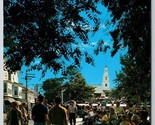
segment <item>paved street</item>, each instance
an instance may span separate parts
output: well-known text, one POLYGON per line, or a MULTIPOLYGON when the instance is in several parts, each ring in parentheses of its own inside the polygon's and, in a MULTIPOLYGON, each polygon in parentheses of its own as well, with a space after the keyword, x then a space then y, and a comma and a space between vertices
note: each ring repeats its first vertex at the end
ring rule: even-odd
MULTIPOLYGON (((82 118, 76 118, 76 125, 82 125, 83 121, 82 123, 82 118)), ((29 120, 29 125, 33 125, 33 120, 29 120)), ((3 118, 5 119, 6 115, 7 114, 3 114, 3 118)), ((7 125, 5 123, 2 125, 7 125)), ((69 125, 70 125, 70 124, 69 123, 69 125)))
MULTIPOLYGON (((76 125, 82 125, 82 118, 76 118, 76 125)), ((29 125, 33 125, 33 120, 30 120, 29 123, 29 125)), ((70 125, 70 124, 69 123, 69 125, 70 125)))

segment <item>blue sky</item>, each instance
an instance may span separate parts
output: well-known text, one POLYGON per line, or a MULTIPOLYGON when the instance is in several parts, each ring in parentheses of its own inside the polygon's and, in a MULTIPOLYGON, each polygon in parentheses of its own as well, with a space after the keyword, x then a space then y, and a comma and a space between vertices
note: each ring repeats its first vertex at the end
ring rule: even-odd
MULTIPOLYGON (((93 53, 93 48, 87 45, 81 44, 80 47, 81 51, 86 50, 93 56, 95 64, 95 66, 92 66, 88 64, 83 61, 81 62, 82 66, 81 75, 85 78, 87 83, 90 85, 101 85, 102 83, 103 78, 104 68, 106 65, 108 67, 110 83, 110 88, 114 88, 115 86, 114 82, 113 81, 116 77, 116 72, 117 72, 121 69, 120 60, 120 55, 122 55, 126 52, 121 50, 113 57, 110 56, 110 51, 112 50, 107 51, 107 53, 101 53, 97 56, 96 57, 93 53)), ((100 30, 92 36, 91 32, 89 35, 89 42, 95 46, 97 40, 101 40, 101 39, 105 41, 105 45, 110 45, 112 49, 112 45, 113 41, 109 33, 109 31, 111 31, 115 25, 111 23, 111 16, 110 18, 111 13, 106 10, 108 9, 100 5, 98 7, 99 10, 102 10, 103 14, 97 16, 102 20, 102 24, 100 26, 100 30)), ((60 73, 57 75, 55 75, 49 71, 48 70, 44 78, 41 78, 41 71, 33 71, 28 73, 33 74, 35 74, 35 77, 28 81, 28 86, 31 88, 33 88, 35 84, 42 84, 42 82, 49 78, 60 77, 60 73)), ((23 66, 22 68, 22 72, 20 72, 19 81, 19 82, 24 84, 25 86, 25 81, 24 79, 25 75, 26 67, 23 66)), ((89 27, 88 25, 86 26, 85 24, 85 28, 92 28, 93 24, 92 23, 92 27, 90 23, 89 27)), ((85 18, 85 13, 81 13, 81 16, 82 14, 85 18)), ((72 25, 74 25, 73 23, 72 25)))
MULTIPOLYGON (((82 68, 81 72, 82 76, 86 79, 87 84, 92 85, 100 85, 102 84, 104 69, 106 65, 108 68, 109 77, 110 81, 110 88, 114 88, 115 86, 115 85, 113 81, 116 77, 116 72, 117 72, 121 69, 120 60, 120 54, 122 54, 125 52, 118 52, 114 57, 110 57, 110 53, 104 54, 102 53, 97 56, 94 56, 95 67, 88 64, 83 61, 82 62, 82 68)), ((35 78, 32 78, 32 79, 28 81, 28 86, 31 88, 33 88, 35 84, 42 84, 42 82, 49 78, 60 77, 60 73, 56 75, 55 75, 48 70, 44 78, 41 77, 41 71, 32 71, 27 73, 30 74, 34 74, 35 78)), ((22 68, 22 72, 20 72, 19 81, 21 84, 22 82, 25 86, 25 82, 26 83, 24 79, 25 75, 25 72, 27 68, 23 66, 22 68)))
MULTIPOLYGON (((126 52, 122 51, 122 52, 120 51, 113 57, 110 56, 110 52, 106 53, 107 54, 102 53, 97 56, 94 56, 94 58, 95 66, 92 66, 83 61, 82 62, 82 68, 81 72, 82 76, 86 79, 87 84, 92 85, 101 85, 102 83, 103 78, 104 68, 106 65, 108 68, 108 70, 110 82, 110 88, 114 88, 115 86, 114 82, 113 81, 116 77, 116 72, 117 72, 121 69, 120 60, 120 55, 124 54, 126 52)), ((45 77, 42 78, 42 76, 41 71, 32 71, 27 73, 30 74, 34 74, 35 78, 32 78, 32 79, 28 81, 28 85, 31 89, 32 88, 37 84, 42 84, 42 82, 49 78, 60 77, 60 73, 56 75, 55 75, 51 72, 48 70, 45 76, 45 77)), ((22 82, 25 86, 25 82, 26 83, 24 79, 25 75, 25 70, 26 72, 27 67, 23 66, 22 68, 22 72, 20 72, 19 81, 21 84, 22 82)))

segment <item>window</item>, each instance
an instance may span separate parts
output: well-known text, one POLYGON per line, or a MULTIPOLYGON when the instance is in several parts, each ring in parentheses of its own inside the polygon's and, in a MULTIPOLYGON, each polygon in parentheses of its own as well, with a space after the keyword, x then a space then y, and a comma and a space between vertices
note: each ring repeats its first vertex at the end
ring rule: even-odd
POLYGON ((4 87, 4 93, 7 93, 7 84, 5 82, 4 87))
POLYGON ((104 85, 107 87, 107 84, 104 85))
POLYGON ((16 86, 14 86, 14 95, 18 95, 18 87, 16 86))
POLYGON ((8 73, 8 80, 12 81, 11 80, 11 73, 8 73))

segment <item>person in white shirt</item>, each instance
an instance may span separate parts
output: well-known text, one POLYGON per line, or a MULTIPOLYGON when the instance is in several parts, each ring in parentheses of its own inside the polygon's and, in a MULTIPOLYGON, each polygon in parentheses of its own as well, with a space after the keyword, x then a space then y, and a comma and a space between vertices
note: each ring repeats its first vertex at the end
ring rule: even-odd
POLYGON ((75 105, 75 101, 73 100, 71 100, 71 104, 68 108, 69 117, 70 125, 72 125, 72 120, 74 124, 75 125, 76 125, 76 120, 77 106, 75 105))

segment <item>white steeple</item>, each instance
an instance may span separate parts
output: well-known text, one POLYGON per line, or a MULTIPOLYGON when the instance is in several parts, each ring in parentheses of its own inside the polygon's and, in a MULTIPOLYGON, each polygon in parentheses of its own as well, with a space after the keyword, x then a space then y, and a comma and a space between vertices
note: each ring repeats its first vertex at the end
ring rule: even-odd
POLYGON ((109 80, 108 67, 106 66, 105 65, 103 77, 102 86, 103 90, 110 90, 110 84, 109 80))

